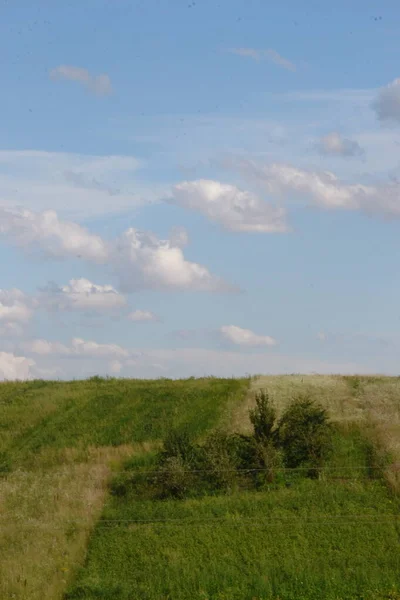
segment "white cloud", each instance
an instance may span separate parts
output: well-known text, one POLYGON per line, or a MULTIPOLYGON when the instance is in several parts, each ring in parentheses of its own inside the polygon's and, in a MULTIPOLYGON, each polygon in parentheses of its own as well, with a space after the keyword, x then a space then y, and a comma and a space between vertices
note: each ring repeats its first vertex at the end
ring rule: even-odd
POLYGON ((68 284, 60 287, 51 285, 44 289, 41 299, 44 304, 53 309, 66 310, 74 310, 95 311, 99 312, 121 308, 126 305, 126 299, 111 284, 101 285, 93 283, 84 277, 77 279, 71 279, 68 284))
POLYGON ((272 49, 267 49, 264 53, 266 58, 275 64, 287 70, 296 71, 296 66, 290 61, 282 56, 276 51, 272 49))
POLYGON ((379 120, 384 122, 385 121, 400 122, 400 78, 397 78, 386 86, 380 89, 372 105, 376 113, 379 120))
POLYGON ((136 310, 132 312, 128 315, 128 319, 138 322, 155 322, 159 321, 159 317, 155 314, 152 312, 148 310, 144 310, 136 309, 136 310))
POLYGON ((321 137, 316 146, 320 154, 332 156, 355 157, 364 155, 364 151, 360 145, 356 141, 343 137, 339 132, 333 132, 321 137))
POLYGON ((17 289, 6 290, 0 289, 0 321, 7 323, 26 322, 32 317, 32 310, 29 308, 25 294, 17 289))
POLYGON ((119 276, 121 287, 124 291, 131 291, 142 288, 191 290, 196 291, 232 291, 233 287, 229 286, 219 278, 211 274, 206 267, 186 260, 181 248, 173 245, 172 240, 160 240, 153 234, 149 232, 142 232, 130 227, 115 242, 113 248, 112 261, 115 271, 119 276))
POLYGON ((112 91, 112 87, 110 78, 107 74, 93 75, 86 69, 80 67, 65 65, 61 65, 50 70, 50 78, 54 80, 65 80, 74 81, 81 84, 94 94, 99 95, 109 95, 112 91))
POLYGON ((233 48, 229 49, 229 52, 243 57, 250 58, 257 61, 263 60, 267 60, 285 69, 293 72, 296 71, 296 67, 293 62, 292 62, 280 55, 277 51, 273 49, 269 49, 261 50, 253 48, 240 47, 238 48, 233 48))
POLYGON ((123 367, 123 365, 120 361, 116 360, 110 362, 109 367, 110 371, 114 374, 116 374, 120 373, 123 367))
POLYGON ((219 223, 224 227, 232 231, 265 233, 284 232, 288 230, 285 220, 286 213, 283 208, 275 207, 248 191, 242 191, 235 186, 221 183, 217 181, 200 179, 202 180, 181 182, 173 187, 172 196, 168 201, 182 207, 200 212, 211 220, 219 223))
POLYGON ((20 343, 25 352, 42 356, 56 355, 61 356, 95 358, 106 358, 117 357, 126 358, 130 355, 129 351, 116 344, 102 344, 92 341, 86 341, 80 338, 73 338, 68 346, 59 342, 53 342, 43 339, 37 339, 20 343))
POLYGON ((26 209, 14 210, 0 208, 0 233, 19 246, 23 247, 35 245, 46 253, 55 256, 74 256, 98 262, 104 262, 108 254, 106 243, 98 236, 90 233, 83 227, 73 222, 60 220, 56 212, 51 210, 40 213, 35 213, 26 209))
POLYGON ((275 339, 269 336, 261 335, 257 334, 250 330, 233 325, 229 325, 227 326, 222 326, 219 330, 220 332, 226 340, 233 344, 243 346, 273 346, 277 343, 275 339))
POLYGON ((254 59, 255 60, 260 60, 261 58, 261 51, 253 48, 237 47, 239 48, 232 48, 228 50, 231 53, 240 56, 254 59))
POLYGON ((388 216, 400 217, 400 190, 397 183, 367 185, 359 183, 353 184, 343 183, 334 173, 327 171, 314 171, 302 169, 283 163, 273 163, 261 166, 251 161, 240 161, 237 165, 251 178, 261 182, 268 193, 279 196, 287 195, 290 200, 299 197, 320 208, 329 209, 359 210, 369 214, 378 213, 388 216))
POLYGON ((23 356, 16 356, 12 353, 4 352, 0 352, 0 380, 24 380, 32 378, 32 373, 31 369, 35 366, 35 361, 34 361, 23 356))
POLYGON ((189 238, 188 233, 184 227, 174 226, 171 230, 169 235, 170 243, 174 246, 182 248, 186 246, 189 242, 189 238))
POLYGON ((211 274, 207 268, 197 263, 186 260, 180 246, 176 246, 172 240, 161 240, 150 232, 142 232, 132 227, 112 242, 106 242, 99 236, 91 233, 85 228, 73 222, 60 220, 55 211, 47 211, 43 213, 36 213, 26 210, 13 211, 0 208, 0 232, 12 242, 23 247, 34 247, 52 256, 59 257, 69 256, 82 258, 92 262, 105 264, 119 279, 122 287, 126 292, 143 288, 192 290, 197 291, 231 291, 235 290, 220 278, 211 274))

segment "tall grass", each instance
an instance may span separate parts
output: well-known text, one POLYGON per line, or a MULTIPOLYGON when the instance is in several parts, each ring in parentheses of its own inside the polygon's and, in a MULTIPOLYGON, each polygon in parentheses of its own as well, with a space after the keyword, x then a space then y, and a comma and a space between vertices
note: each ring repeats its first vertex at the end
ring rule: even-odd
MULTIPOLYGON (((134 489, 125 497, 114 496, 108 501, 91 540, 86 564, 65 597, 69 600, 102 598, 106 600, 157 600, 170 598, 176 600, 256 600, 317 600, 397 598, 400 591, 400 572, 398 502, 390 496, 381 480, 373 478, 368 470, 370 455, 367 444, 357 428, 335 436, 335 451, 325 477, 319 480, 298 479, 274 486, 262 492, 243 492, 182 500, 149 501, 136 497, 134 489)), ((144 464, 140 459, 137 468, 144 464)))
POLYGON ((255 395, 259 389, 267 387, 280 413, 284 410, 293 396, 299 393, 305 393, 327 408, 332 419, 338 424, 359 423, 379 453, 391 455, 391 460, 385 471, 386 480, 396 492, 400 492, 400 378, 380 376, 347 376, 293 375, 291 376, 262 376, 252 379, 251 388, 246 403, 239 407, 234 414, 234 423, 246 431, 251 427, 246 411, 255 404, 255 395))
POLYGON ((157 447, 157 441, 171 427, 185 427, 195 436, 200 436, 215 425, 231 407, 242 401, 248 385, 248 380, 199 379, 173 382, 166 380, 153 381, 105 379, 97 378, 86 381, 66 382, 46 382, 40 381, 0 384, 0 598, 24 600, 60 600, 77 567, 84 560, 87 542, 93 527, 100 515, 107 492, 107 485, 113 469, 121 468, 121 461, 140 453, 143 457, 157 447))
POLYGON ((84 558, 87 542, 91 531, 101 512, 113 463, 120 464, 123 458, 134 453, 134 448, 127 446, 115 448, 98 448, 89 450, 86 462, 77 462, 75 456, 65 457, 63 465, 47 468, 38 468, 33 471, 16 471, 0 479, 0 599, 12 598, 22 600, 54 600, 61 599, 65 588, 76 568, 84 558))

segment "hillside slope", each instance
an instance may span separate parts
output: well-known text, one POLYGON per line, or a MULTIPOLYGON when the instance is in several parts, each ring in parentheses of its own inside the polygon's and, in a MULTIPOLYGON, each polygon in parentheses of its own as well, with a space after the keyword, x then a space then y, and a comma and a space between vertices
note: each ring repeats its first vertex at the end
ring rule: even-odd
POLYGON ((400 391, 400 378, 387 378, 296 375, 238 380, 205 379, 143 381, 93 378, 82 382, 45 382, 7 383, 0 386, 0 461, 3 475, 0 479, 0 531, 0 598, 47 599, 167 600, 319 600, 400 598, 400 509, 396 492, 398 483, 400 391), (124 495, 110 494, 113 479, 140 470, 144 477, 153 464, 155 452, 170 429, 184 427, 193 438, 200 439, 216 426, 245 433, 249 428, 248 409, 253 406, 255 391, 267 387, 280 414, 294 396, 305 394, 325 405, 337 427, 334 455, 323 477, 317 480, 280 478, 280 483, 262 491, 238 491, 231 494, 163 501, 141 497, 133 488, 124 495), (385 469, 377 469, 375 461, 385 455, 385 469))
POLYGON ((109 478, 124 458, 147 452, 157 446, 169 428, 184 426, 197 438, 221 421, 243 399, 248 387, 248 380, 194 379, 179 381, 161 380, 153 381, 93 378, 86 381, 58 382, 35 381, 0 384, 0 599, 60 599, 77 566, 83 561, 90 532, 101 512, 106 495, 109 478))

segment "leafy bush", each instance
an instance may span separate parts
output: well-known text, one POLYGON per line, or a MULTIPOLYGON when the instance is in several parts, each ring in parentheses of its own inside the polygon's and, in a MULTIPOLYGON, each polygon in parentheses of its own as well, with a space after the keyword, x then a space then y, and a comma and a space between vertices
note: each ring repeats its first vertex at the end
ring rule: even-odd
POLYGON ((161 451, 159 460, 161 467, 165 461, 166 461, 173 457, 178 458, 189 467, 193 463, 197 462, 197 458, 198 450, 191 440, 189 434, 185 431, 180 431, 172 430, 166 438, 163 445, 163 450, 161 451))
POLYGON ((332 427, 328 420, 328 416, 325 409, 306 397, 300 397, 291 403, 282 416, 278 424, 278 436, 279 444, 283 451, 285 466, 289 468, 296 468, 302 466, 310 466, 311 472, 316 473, 315 469, 319 468, 328 457, 332 449, 332 427))
MULTIPOLYGON (((186 431, 172 431, 166 439, 157 461, 158 471, 152 485, 162 497, 182 498, 193 495, 227 492, 240 487, 256 489, 275 481, 284 464, 288 468, 306 467, 305 475, 314 476, 331 451, 332 441, 332 429, 325 410, 307 398, 302 397, 292 402, 276 425, 276 411, 270 400, 268 393, 265 389, 256 396, 256 407, 250 411, 250 418, 253 428, 253 435, 231 434, 217 431, 210 435, 202 445, 193 443, 186 431)), ((124 493, 126 484, 121 482, 113 493, 124 493)))
POLYGON ((203 456, 202 457, 202 465, 201 480, 207 487, 217 491, 224 490, 226 491, 235 488, 237 484, 237 478, 238 458, 233 436, 220 431, 217 431, 209 436, 202 447, 203 456))
POLYGON ((191 441, 190 437, 186 431, 177 431, 173 430, 169 434, 163 444, 163 449, 159 455, 158 466, 158 474, 154 482, 159 489, 161 496, 166 497, 170 496, 178 498, 182 498, 188 494, 195 486, 198 475, 198 471, 201 467, 201 449, 191 441))
POLYGON ((249 411, 250 420, 253 426, 254 434, 254 438, 258 441, 265 441, 272 440, 273 436, 273 431, 275 424, 276 412, 269 398, 267 390, 262 390, 256 394, 256 407, 249 411))
POLYGON ((160 489, 161 497, 171 497, 179 499, 185 498, 193 488, 195 483, 193 474, 187 466, 182 456, 179 455, 175 456, 171 456, 165 459, 156 479, 156 483, 160 489))

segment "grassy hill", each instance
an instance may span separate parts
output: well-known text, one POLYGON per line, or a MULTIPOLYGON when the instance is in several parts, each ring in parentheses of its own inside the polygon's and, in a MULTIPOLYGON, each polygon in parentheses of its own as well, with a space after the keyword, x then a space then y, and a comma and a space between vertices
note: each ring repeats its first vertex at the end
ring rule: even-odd
POLYGON ((87 381, 6 383, 0 385, 0 552, 0 599, 62 599, 155 600, 352 599, 400 598, 400 532, 398 486, 398 464, 400 460, 400 378, 287 376, 237 380, 205 379, 143 381, 93 378, 87 381), (249 429, 248 409, 253 406, 255 390, 267 387, 280 412, 297 393, 305 393, 326 406, 336 425, 333 454, 320 479, 294 478, 285 473, 278 483, 260 491, 246 490, 197 498, 158 500, 144 497, 133 487, 125 495, 111 494, 113 480, 134 472, 147 472, 164 437, 171 428, 185 428, 194 439, 201 439, 214 427, 245 432, 249 429))

